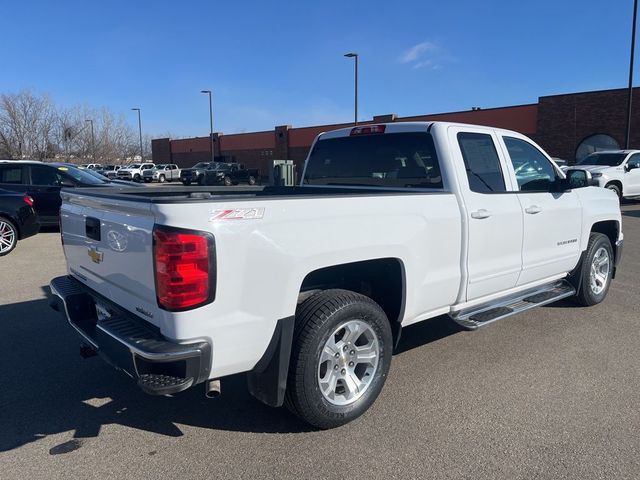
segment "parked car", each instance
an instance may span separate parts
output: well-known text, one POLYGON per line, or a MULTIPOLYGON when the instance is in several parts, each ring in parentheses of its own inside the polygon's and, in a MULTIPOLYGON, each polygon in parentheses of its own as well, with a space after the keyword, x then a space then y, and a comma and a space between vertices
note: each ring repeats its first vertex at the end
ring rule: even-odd
POLYGON ((90 163, 88 164, 84 164, 80 165, 79 169, 85 169, 98 170, 102 168, 102 165, 97 163, 90 163))
POLYGON ((204 184, 209 185, 224 185, 228 186, 242 183, 246 183, 250 185, 255 185, 260 177, 258 169, 246 169, 243 164, 215 162, 208 165, 204 172, 204 184))
POLYGON ((174 394, 201 383, 207 395, 219 394, 221 378, 246 371, 249 392, 270 406, 287 405, 296 416, 321 429, 342 425, 363 414, 373 403, 386 382, 392 352, 405 326, 446 314, 466 328, 476 329, 523 311, 569 297, 585 307, 604 301, 622 253, 623 238, 620 205, 612 191, 590 187, 591 172, 575 168, 565 176, 537 144, 519 133, 490 127, 438 122, 417 122, 359 126, 320 134, 308 155, 300 187, 269 186, 245 192, 212 187, 187 191, 153 187, 114 194, 96 189, 63 190, 62 235, 68 274, 51 280, 54 304, 80 336, 86 351, 95 350, 136 380, 140 389, 154 395, 174 394), (531 164, 532 171, 519 177, 513 172, 515 164, 531 164))
POLYGON ((46 163, 35 161, 12 161, 0 163, 0 189, 25 193, 34 199, 34 206, 40 222, 43 226, 58 225, 59 211, 61 203, 60 192, 63 187, 102 187, 115 186, 115 184, 105 179, 98 178, 94 172, 87 169, 83 170, 63 163, 46 163))
POLYGON ((152 169, 155 165, 152 163, 135 163, 128 165, 124 166, 119 169, 116 174, 116 178, 122 180, 132 180, 136 182, 142 182, 142 172, 146 169, 152 169))
POLYGON ((164 183, 165 181, 170 182, 175 180, 179 181, 180 179, 181 172, 177 165, 173 164, 160 164, 151 169, 147 169, 143 171, 143 179, 145 183, 155 182, 164 183))
MULTIPOLYGON (((33 198, 26 194, 0 189, 0 256, 8 255, 16 246, 18 241, 34 235, 38 233, 40 225, 36 214, 33 208, 34 202, 33 198)), ((7 271, 4 275, 8 275, 7 271)))
POLYGON ((575 166, 567 167, 567 171, 574 168, 578 168, 588 170, 591 174, 594 180, 599 186, 609 189, 615 193, 619 199, 628 199, 640 197, 640 150, 612 150, 610 151, 600 151, 592 153, 580 161, 575 166))
POLYGON ((191 168, 181 169, 180 174, 180 181, 185 185, 189 185, 192 183, 197 183, 203 186, 205 179, 205 170, 214 162, 199 162, 191 168))
POLYGON ((118 165, 105 165, 101 167, 102 168, 96 170, 96 172, 110 179, 115 179, 116 177, 117 172, 120 168, 120 166, 118 165))

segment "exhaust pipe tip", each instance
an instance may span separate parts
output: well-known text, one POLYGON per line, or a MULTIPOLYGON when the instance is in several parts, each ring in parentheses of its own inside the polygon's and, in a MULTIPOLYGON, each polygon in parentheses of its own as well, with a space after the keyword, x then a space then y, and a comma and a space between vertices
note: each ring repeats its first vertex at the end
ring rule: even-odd
POLYGON ((210 380, 205 383, 205 396, 210 399, 219 397, 221 394, 221 384, 220 380, 210 380))

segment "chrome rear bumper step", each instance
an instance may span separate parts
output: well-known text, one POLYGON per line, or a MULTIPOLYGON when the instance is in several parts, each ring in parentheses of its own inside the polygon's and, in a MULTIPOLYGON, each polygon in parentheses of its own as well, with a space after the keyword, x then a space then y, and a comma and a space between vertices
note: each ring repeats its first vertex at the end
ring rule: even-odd
POLYGON ((450 315, 453 320, 464 327, 470 329, 475 329, 533 308, 558 301, 576 294, 575 288, 566 280, 563 280, 526 290, 491 302, 461 310, 450 315))

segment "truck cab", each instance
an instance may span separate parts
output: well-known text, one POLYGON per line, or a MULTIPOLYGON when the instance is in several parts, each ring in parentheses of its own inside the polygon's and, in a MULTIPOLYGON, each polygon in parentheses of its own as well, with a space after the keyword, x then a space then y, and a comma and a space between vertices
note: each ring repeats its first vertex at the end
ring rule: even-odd
POLYGON ((566 170, 577 168, 588 170, 591 174, 597 185, 612 190, 621 199, 640 197, 640 150, 611 150, 593 152, 579 162, 573 167, 567 167, 566 170))

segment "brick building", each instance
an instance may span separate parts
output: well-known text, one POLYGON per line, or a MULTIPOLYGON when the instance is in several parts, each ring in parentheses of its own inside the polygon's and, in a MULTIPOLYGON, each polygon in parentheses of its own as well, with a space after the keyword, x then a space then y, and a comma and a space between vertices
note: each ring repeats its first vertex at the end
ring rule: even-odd
MULTIPOLYGON (((624 147, 627 89, 616 89, 539 97, 538 103, 523 105, 405 117, 398 117, 394 114, 377 116, 361 124, 410 121, 449 121, 493 126, 518 131, 533 138, 552 156, 566 159, 572 162, 596 149, 624 147)), ((293 159, 300 170, 313 139, 321 132, 348 126, 352 123, 338 124, 296 128, 286 125, 267 131, 225 135, 221 133, 213 133, 214 155, 245 164, 249 168, 259 168, 263 175, 267 174, 269 161, 275 159, 293 159)), ((175 163, 184 168, 211 158, 211 142, 208 136, 173 140, 168 138, 154 139, 152 143, 153 161, 157 163, 175 163)), ((634 96, 637 100, 632 111, 631 147, 640 147, 640 88, 634 88, 634 96)))

